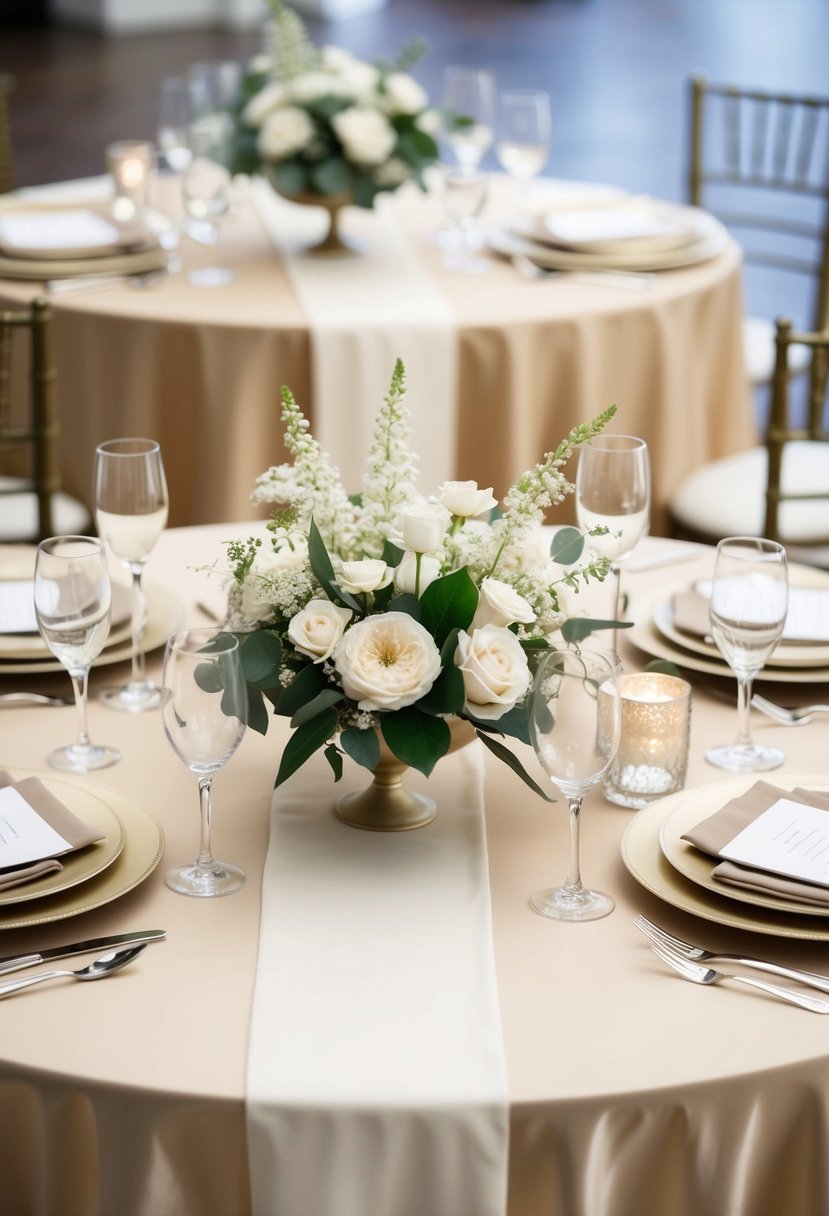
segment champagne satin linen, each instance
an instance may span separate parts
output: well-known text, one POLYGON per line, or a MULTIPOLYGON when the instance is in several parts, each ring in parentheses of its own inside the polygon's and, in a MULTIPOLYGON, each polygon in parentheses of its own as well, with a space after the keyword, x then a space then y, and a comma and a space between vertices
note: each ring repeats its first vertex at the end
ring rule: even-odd
MULTIPOLYGON (((432 434, 434 446, 455 451, 455 476, 493 486, 500 498, 515 478, 557 445, 568 430, 617 402, 620 412, 614 430, 646 437, 651 449, 654 499, 652 532, 660 532, 665 504, 683 476, 706 461, 749 447, 757 438, 742 353, 740 251, 730 240, 722 254, 696 266, 656 274, 644 292, 580 283, 565 276, 526 282, 506 260, 493 257, 489 274, 469 275, 447 271, 434 237, 443 222, 439 197, 410 188, 387 200, 382 223, 396 223, 433 296, 439 297, 443 346, 453 319, 457 352, 442 356, 446 374, 456 377, 457 405, 432 434)), ((289 269, 273 248, 249 198, 242 196, 221 228, 221 261, 237 270, 236 282, 220 289, 195 288, 177 274, 157 289, 115 289, 54 299, 62 464, 65 488, 85 500, 91 493, 95 445, 117 433, 149 434, 161 442, 171 488, 170 525, 250 518, 249 495, 257 474, 283 458, 279 387, 286 383, 325 435, 343 433, 342 410, 330 375, 319 385, 313 372, 314 317, 307 315, 291 284, 289 269)), ((488 223, 509 216, 512 185, 495 176, 486 215, 488 223)), ((216 260, 217 253, 182 239, 184 270, 216 260)), ((32 296, 33 285, 0 280, 0 300, 11 303, 32 296)), ((430 493, 445 470, 430 465, 430 450, 421 450, 425 490, 430 493)), ((400 354, 425 349, 426 330, 410 328, 400 354)), ((416 360, 409 359, 410 404, 425 390, 416 360)), ((377 361, 377 342, 359 332, 359 344, 377 361)), ((355 229, 365 238, 373 220, 358 214, 355 229)), ((374 408, 378 408, 393 368, 389 367, 374 408)), ((331 322, 320 317, 320 333, 331 322)))
MULTIPOLYGON (((746 951, 813 970, 828 970, 825 945, 746 933, 682 914, 641 889, 620 862, 619 840, 635 813, 607 803, 599 790, 587 796, 581 830, 584 875, 618 900, 612 916, 590 925, 558 925, 528 909, 528 892, 563 876, 568 851, 565 808, 545 805, 488 754, 485 760, 485 802, 496 971, 510 1099, 509 1216, 698 1216, 699 1212, 738 1216, 818 1216, 829 1192, 827 1020, 735 986, 704 988, 686 983, 659 963, 631 922, 639 911, 703 945, 746 951)), ((163 885, 164 868, 191 856, 198 836, 194 781, 165 743, 157 716, 110 714, 91 700, 92 735, 123 750, 124 760, 98 779, 122 790, 159 817, 168 836, 165 857, 150 879, 121 900, 75 920, 0 935, 2 953, 138 927, 164 927, 170 936, 106 983, 47 985, 3 1002, 0 1053, 0 1187, 4 1210, 25 1216, 251 1216, 244 1125, 245 1067, 258 940, 260 880, 267 847, 270 796, 284 726, 275 719, 266 739, 250 733, 215 785, 215 849, 248 869, 248 884, 238 896, 203 902, 176 896, 163 885)), ((149 560, 148 577, 169 579, 188 603, 187 621, 197 623, 196 599, 215 598, 214 582, 193 568, 214 561, 225 539, 248 529, 221 527, 166 532, 149 560)), ((47 749, 64 736, 72 709, 2 710, 2 759, 30 768, 43 767, 47 749)), ((735 707, 695 681, 688 785, 721 784, 722 776, 704 764, 703 751, 734 736, 735 707)), ((791 730, 757 716, 754 732, 784 749, 791 774, 813 773, 825 732, 820 722, 791 730)), ((632 603, 675 580, 710 576, 712 553, 699 561, 628 575, 632 603)), ((627 670, 641 669, 648 659, 621 640, 627 670)), ((110 670, 92 673, 94 687, 112 680, 110 670)), ((641 553, 659 552, 660 542, 648 538, 641 553)), ((62 689, 66 679, 56 674, 45 685, 62 689)))

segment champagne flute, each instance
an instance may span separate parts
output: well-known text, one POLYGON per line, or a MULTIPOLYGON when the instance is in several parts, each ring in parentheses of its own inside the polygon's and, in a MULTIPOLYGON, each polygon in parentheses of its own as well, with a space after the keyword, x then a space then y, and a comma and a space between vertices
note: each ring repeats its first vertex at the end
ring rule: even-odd
MULTIPOLYGON (((182 176, 183 201, 186 212, 194 223, 198 239, 204 244, 215 244, 219 236, 219 221, 228 212, 230 205, 231 177, 227 164, 229 131, 224 126, 209 124, 192 125, 189 134, 191 160, 182 176)), ((234 282, 235 272, 228 267, 209 266, 190 271, 187 277, 191 284, 208 287, 222 286, 234 282)))
POLYGON ((756 745, 751 739, 749 721, 753 680, 775 648, 781 637, 788 608, 787 553, 782 545, 763 538, 729 537, 718 543, 710 600, 710 618, 714 641, 738 681, 738 736, 735 743, 706 751, 706 760, 714 766, 735 772, 759 772, 773 769, 783 764, 784 756, 779 749, 756 745))
POLYGON ((443 72, 442 104, 445 136, 461 168, 473 172, 478 169, 493 140, 496 110, 496 86, 494 74, 488 69, 459 65, 448 65, 443 72))
POLYGON ((169 638, 165 654, 163 678, 162 717, 165 733, 176 754, 198 778, 201 819, 200 849, 195 863, 170 869, 165 877, 166 884, 177 893, 201 897, 213 897, 229 894, 240 889, 247 877, 241 868, 213 859, 211 839, 212 808, 211 789, 213 777, 235 752, 245 733, 247 717, 247 688, 240 661, 238 640, 231 634, 210 627, 180 631, 169 638))
POLYGON ((650 517, 651 477, 647 444, 641 438, 623 435, 599 435, 581 447, 576 478, 576 512, 579 525, 586 532, 603 529, 600 534, 590 536, 589 545, 597 554, 610 560, 615 579, 614 619, 619 619, 621 608, 620 563, 625 559, 648 529, 650 517))
POLYGON ((135 712, 156 708, 160 702, 160 691, 145 675, 144 653, 141 645, 146 617, 146 603, 141 584, 144 566, 157 539, 167 522, 168 494, 159 444, 153 440, 129 438, 107 441, 96 448, 96 521, 99 534, 132 575, 132 670, 129 682, 124 686, 105 691, 100 698, 110 707, 135 712))
POLYGON ((85 772, 111 766, 121 759, 118 750, 90 743, 87 725, 87 695, 89 670, 93 659, 100 654, 109 631, 111 608, 111 590, 104 547, 99 539, 80 536, 59 536, 44 540, 38 547, 34 574, 34 605, 39 630, 49 649, 68 671, 71 678, 78 717, 77 741, 50 753, 47 761, 54 767, 65 771, 85 772))
POLYGON ((193 114, 189 80, 182 76, 171 76, 163 79, 160 86, 158 117, 157 144, 173 174, 180 174, 186 169, 191 157, 188 136, 193 114))
POLYGON ((569 867, 563 885, 534 892, 529 903, 538 913, 559 920, 582 921, 599 919, 610 913, 615 905, 611 896, 585 888, 581 880, 579 853, 579 829, 583 798, 588 791, 604 777, 618 748, 621 729, 621 705, 617 681, 622 669, 615 654, 585 648, 548 650, 539 664, 534 679, 530 713, 530 738, 541 765, 568 802, 570 833, 569 867))
POLYGON ((533 179, 539 175, 547 162, 551 145, 552 123, 549 95, 545 91, 529 90, 509 90, 499 95, 496 154, 502 168, 524 189, 528 188, 533 179))

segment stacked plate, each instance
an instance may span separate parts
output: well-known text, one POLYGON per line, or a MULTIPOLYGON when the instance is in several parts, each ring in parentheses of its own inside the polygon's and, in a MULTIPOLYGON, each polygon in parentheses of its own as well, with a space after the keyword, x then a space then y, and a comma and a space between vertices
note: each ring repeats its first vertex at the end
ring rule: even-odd
POLYGON ((709 259, 720 253, 729 241, 725 228, 711 215, 698 209, 596 187, 593 192, 552 194, 536 208, 514 215, 506 225, 493 228, 488 237, 493 249, 506 256, 525 255, 542 268, 565 270, 614 269, 646 272, 686 267, 709 259))
MULTIPOLYGON (((739 777, 684 791, 656 802, 638 813, 628 826, 622 842, 622 858, 629 872, 646 889, 676 908, 728 926, 785 937, 829 941, 829 910, 803 904, 767 893, 760 893, 725 885, 711 876, 715 860, 682 839, 684 833, 719 810, 730 800, 743 794, 757 782, 757 775, 739 777)), ((780 788, 781 796, 796 787, 824 792, 829 788, 826 776, 811 774, 775 778, 774 784, 780 788)))
POLYGON ((35 775, 65 807, 85 823, 103 832, 103 838, 75 852, 61 855, 62 869, 8 890, 0 890, 0 930, 20 928, 67 918, 103 905, 133 889, 155 869, 163 853, 164 839, 162 829, 155 819, 130 799, 116 791, 80 778, 59 778, 47 774, 10 770, 15 780, 35 775))
POLYGON ((136 225, 120 225, 110 218, 102 207, 38 206, 22 203, 14 209, 6 206, 0 210, 0 277, 27 279, 55 279, 90 275, 137 274, 165 268, 166 257, 155 236, 136 225))

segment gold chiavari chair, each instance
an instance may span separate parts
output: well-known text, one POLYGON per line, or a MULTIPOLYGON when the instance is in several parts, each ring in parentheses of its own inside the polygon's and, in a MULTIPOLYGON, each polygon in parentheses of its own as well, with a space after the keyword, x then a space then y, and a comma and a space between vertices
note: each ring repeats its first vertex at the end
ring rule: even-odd
POLYGON ((9 98, 13 88, 13 78, 8 74, 0 72, 0 194, 12 191, 14 182, 9 104, 9 98))

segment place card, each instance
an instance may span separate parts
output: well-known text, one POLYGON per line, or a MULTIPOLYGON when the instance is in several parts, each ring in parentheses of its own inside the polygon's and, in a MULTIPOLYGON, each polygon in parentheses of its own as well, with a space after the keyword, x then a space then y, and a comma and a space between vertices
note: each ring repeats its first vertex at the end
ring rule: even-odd
POLYGON ((22 634, 37 633, 38 629, 33 596, 33 584, 31 580, 14 580, 0 583, 0 634, 22 634))
MULTIPOLYGON (((782 636, 782 642, 815 643, 822 644, 829 643, 829 590, 817 588, 789 587, 788 609, 782 636)), ((678 627, 695 634, 704 635, 710 631, 709 606, 712 585, 710 580, 700 580, 689 591, 676 594, 673 599, 674 622, 678 627)))
POLYGON ((14 786, 0 787, 0 870, 24 865, 70 851, 74 847, 41 817, 14 786))
POLYGON ((823 886, 829 886, 829 815, 826 810, 784 797, 775 802, 718 851, 722 858, 763 870, 823 886))

